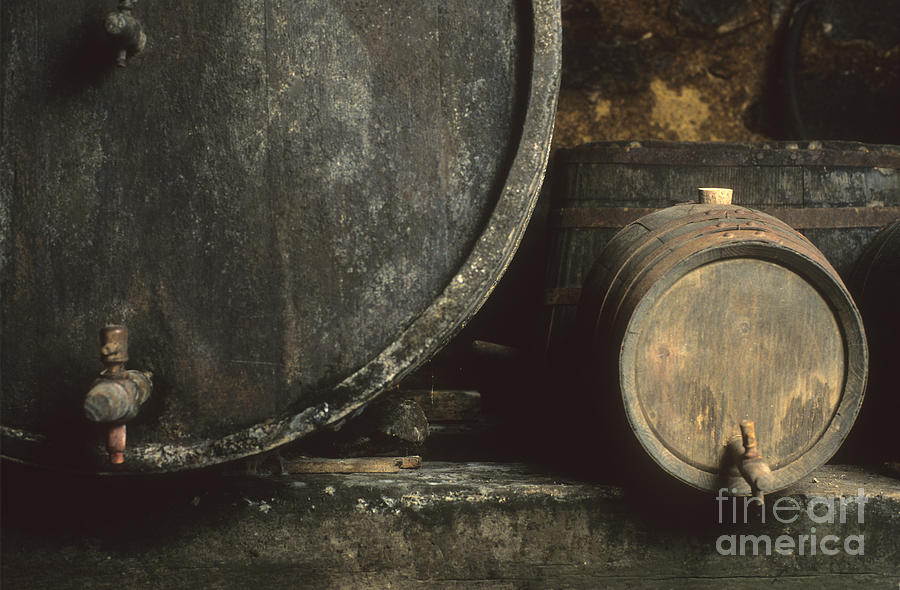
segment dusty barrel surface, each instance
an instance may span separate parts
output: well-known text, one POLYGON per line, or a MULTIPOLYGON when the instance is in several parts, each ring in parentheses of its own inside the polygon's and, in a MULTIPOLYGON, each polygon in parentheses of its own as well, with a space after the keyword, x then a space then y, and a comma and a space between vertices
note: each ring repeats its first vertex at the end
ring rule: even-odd
POLYGON ((133 12, 147 40, 139 54, 131 45, 120 55, 103 30, 105 16, 116 4, 86 0, 65 5, 44 2, 3 2, 0 15, 3 62, 0 233, 2 240, 2 394, 3 454, 16 459, 69 466, 102 465, 102 437, 84 421, 84 397, 99 372, 97 330, 108 323, 128 326, 130 368, 153 373, 153 393, 129 425, 124 469, 154 471, 200 467, 269 449, 346 417, 439 349, 483 303, 508 264, 533 209, 548 155, 559 73, 559 5, 553 0, 478 2, 323 1, 290 3, 239 0, 192 5, 166 0, 137 4, 133 12))
POLYGON ((754 420, 759 447, 773 474, 773 490, 785 487, 829 459, 848 432, 861 405, 866 379, 867 346, 859 313, 835 270, 810 242, 776 218, 744 207, 729 205, 681 204, 652 213, 626 226, 607 245, 587 276, 579 305, 577 322, 584 354, 582 362, 591 384, 587 393, 607 408, 615 408, 610 419, 627 421, 644 450, 668 473, 695 487, 712 491, 724 486, 748 493, 748 485, 730 463, 727 446, 739 434, 742 420, 754 420), (622 403, 609 405, 620 394, 622 403))

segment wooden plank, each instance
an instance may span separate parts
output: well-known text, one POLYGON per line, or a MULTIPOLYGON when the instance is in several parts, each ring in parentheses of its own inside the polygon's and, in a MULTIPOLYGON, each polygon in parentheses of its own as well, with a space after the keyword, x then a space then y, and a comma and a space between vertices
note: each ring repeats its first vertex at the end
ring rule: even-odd
POLYGON ((763 208, 763 212, 778 218, 796 229, 837 229, 877 227, 882 227, 900 216, 900 207, 864 207, 792 208, 781 207, 777 208, 763 208))
MULTIPOLYGON (((771 205, 802 205, 804 201, 804 167, 766 167, 687 165, 682 166, 602 164, 572 164, 577 169, 576 176, 570 182, 570 190, 556 192, 557 197, 563 199, 570 206, 576 201, 602 202, 606 204, 642 206, 650 205, 663 206, 694 199, 699 186, 713 186, 733 188, 737 204, 756 207, 771 205)), ((865 201, 852 204, 863 205, 865 201)))
POLYGON ((783 167, 812 166, 869 167, 900 168, 900 148, 888 145, 866 145, 854 142, 782 142, 748 143, 700 142, 678 143, 658 141, 633 142, 606 142, 590 144, 567 150, 560 150, 559 157, 562 162, 571 163, 604 164, 608 163, 677 166, 701 165, 706 166, 783 167))
MULTIPOLYGON (((900 216, 900 207, 765 207, 757 210, 780 219, 795 229, 836 229, 882 227, 900 216)), ((650 213, 660 209, 659 207, 564 207, 551 213, 551 225, 560 228, 612 228, 623 227, 650 213)))
POLYGON ((398 392, 399 395, 417 402, 424 412, 429 422, 439 422, 476 420, 482 416, 481 407, 481 395, 478 391, 462 390, 410 390, 398 392))
POLYGON ((336 459, 328 458, 305 458, 286 461, 283 466, 286 472, 294 474, 303 473, 395 473, 403 469, 416 469, 422 466, 422 460, 420 456, 408 456, 404 457, 369 457, 336 459))
POLYGON ((659 207, 578 207, 574 208, 568 207, 551 212, 551 226, 561 228, 614 228, 623 227, 650 213, 660 209, 659 207))

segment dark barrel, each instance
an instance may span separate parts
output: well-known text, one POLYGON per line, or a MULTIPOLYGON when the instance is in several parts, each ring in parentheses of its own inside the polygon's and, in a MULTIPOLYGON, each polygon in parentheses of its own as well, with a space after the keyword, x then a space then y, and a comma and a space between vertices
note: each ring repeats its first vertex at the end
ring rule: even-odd
POLYGON ((887 461, 900 462, 900 446, 897 442, 896 421, 900 412, 900 304, 900 216, 882 229, 866 246, 847 281, 865 323, 869 349, 869 383, 864 404, 855 428, 848 439, 846 453, 842 452, 842 457, 855 462, 874 463, 887 461))
POLYGON ((84 398, 102 367, 96 332, 105 325, 124 325, 130 335, 128 368, 152 373, 153 392, 128 425, 125 470, 162 471, 197 468, 269 449, 348 417, 439 349, 484 302, 511 259, 533 208, 546 164, 555 109, 560 55, 559 0, 451 2, 324 0, 294 3, 235 0, 209 3, 162 0, 137 3, 128 14, 131 39, 114 39, 103 28, 115 1, 4 2, 0 8, 0 52, 3 56, 0 239, 2 411, 3 455, 20 461, 104 470, 103 433, 84 418, 84 398))
POLYGON ((829 459, 847 435, 862 402, 866 379, 867 346, 859 313, 836 272, 821 253, 804 237, 772 216, 731 204, 680 204, 643 217, 622 229, 606 246, 586 278, 579 305, 577 321, 583 353, 582 368, 589 376, 589 394, 608 412, 607 421, 628 422, 641 446, 666 472, 695 487, 712 491, 724 486, 746 494, 750 487, 729 464, 728 444, 741 434, 741 421, 754 420, 760 450, 775 480, 768 491, 784 488, 829 459))

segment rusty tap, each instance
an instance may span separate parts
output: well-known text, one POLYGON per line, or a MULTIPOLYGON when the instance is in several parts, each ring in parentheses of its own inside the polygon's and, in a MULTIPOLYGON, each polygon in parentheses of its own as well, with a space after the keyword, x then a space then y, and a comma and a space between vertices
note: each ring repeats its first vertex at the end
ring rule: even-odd
POLYGON ((125 364, 128 360, 128 332, 125 326, 109 325, 100 330, 101 360, 105 367, 87 394, 84 404, 85 415, 91 421, 109 424, 107 447, 112 464, 123 464, 126 439, 125 422, 135 417, 140 407, 150 396, 152 389, 151 373, 125 369, 125 364))
POLYGON ((755 423, 751 420, 744 420, 740 422, 741 436, 739 444, 743 447, 743 452, 739 457, 737 465, 740 474, 750 486, 753 498, 761 505, 764 501, 764 493, 772 489, 774 482, 770 467, 760 453, 755 432, 755 423))
POLYGON ((117 57, 116 62, 119 67, 125 67, 127 58, 140 52, 144 49, 147 39, 140 21, 132 15, 132 11, 137 0, 120 0, 117 9, 106 16, 104 23, 105 30, 113 41, 117 50, 117 57))

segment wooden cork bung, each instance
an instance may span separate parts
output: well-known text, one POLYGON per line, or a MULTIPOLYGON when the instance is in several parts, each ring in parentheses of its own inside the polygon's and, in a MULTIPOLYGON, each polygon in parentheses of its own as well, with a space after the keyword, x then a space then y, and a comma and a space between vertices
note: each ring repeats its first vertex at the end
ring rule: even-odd
POLYGON ((726 188, 698 188, 698 202, 704 204, 717 204, 730 205, 732 202, 733 190, 726 188))

